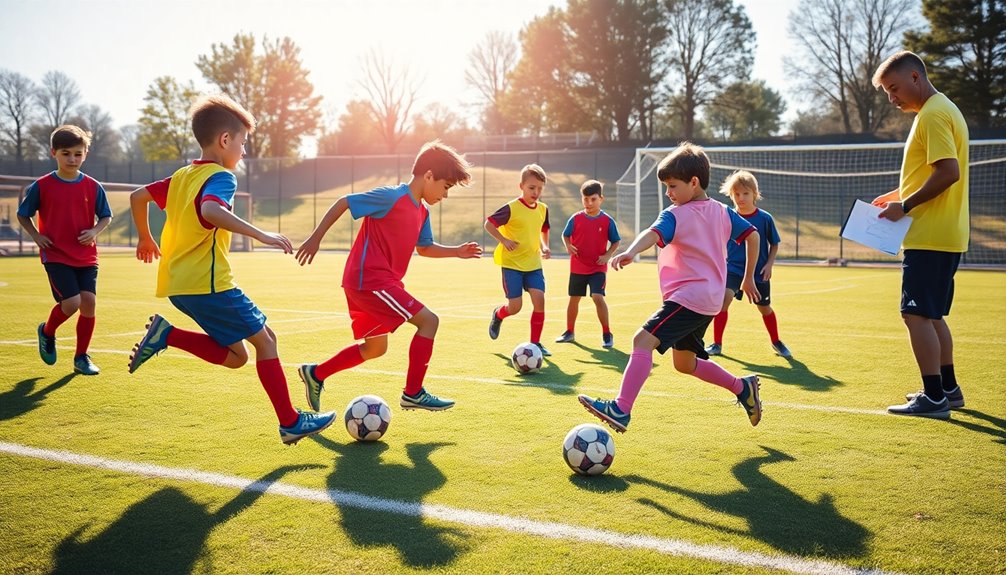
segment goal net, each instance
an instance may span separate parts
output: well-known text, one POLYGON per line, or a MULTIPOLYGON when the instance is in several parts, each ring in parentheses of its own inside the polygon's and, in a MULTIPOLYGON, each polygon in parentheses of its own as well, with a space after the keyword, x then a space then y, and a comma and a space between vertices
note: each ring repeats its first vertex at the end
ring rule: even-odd
MULTIPOLYGON (((719 186, 731 172, 742 169, 752 172, 758 180, 762 199, 758 205, 773 215, 780 233, 779 258, 805 260, 895 261, 899 259, 840 238, 841 227, 855 199, 869 200, 897 188, 904 144, 885 144, 813 146, 705 147, 712 168, 708 194, 731 206, 729 198, 718 193, 719 186)), ((1006 146, 1006 140, 971 141, 970 150, 969 199, 971 223, 970 246, 963 263, 975 265, 1006 265, 1006 146)), ((617 205, 620 224, 636 233, 650 225, 669 202, 655 176, 656 165, 675 148, 641 148, 636 150, 634 160, 617 183, 617 205)))

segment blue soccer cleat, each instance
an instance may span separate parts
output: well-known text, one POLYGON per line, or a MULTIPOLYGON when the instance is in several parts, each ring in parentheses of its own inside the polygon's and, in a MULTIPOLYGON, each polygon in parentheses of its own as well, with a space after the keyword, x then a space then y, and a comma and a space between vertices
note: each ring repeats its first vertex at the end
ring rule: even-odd
POLYGON ((586 395, 578 395, 579 402, 584 406, 586 410, 607 424, 617 432, 622 433, 626 431, 630 421, 631 415, 627 413, 623 413, 617 406, 613 400, 609 401, 599 399, 593 399, 586 395))
POLYGON ((400 407, 407 410, 420 409, 431 411, 440 411, 448 409, 455 405, 454 401, 446 398, 442 399, 429 393, 423 387, 417 395, 411 396, 403 393, 400 400, 400 407))
POLYGON ((566 330, 559 336, 555 340, 556 343, 570 343, 575 342, 575 336, 573 331, 566 330))
POLYGON ((540 342, 533 342, 531 343, 537 347, 538 347, 539 351, 540 351, 542 356, 544 357, 548 357, 552 355, 552 353, 545 348, 540 342))
POLYGON ((775 353, 779 356, 788 359, 792 358, 792 354, 785 344, 781 340, 772 343, 772 348, 775 353))
POLYGON ((56 364, 57 357, 55 337, 50 337, 44 333, 45 322, 39 324, 37 331, 38 339, 38 349, 40 357, 45 364, 50 365, 56 364))
POLYGON ((722 354, 722 345, 718 343, 713 343, 705 348, 705 352, 710 356, 716 356, 722 354))
POLYGON ((85 353, 86 354, 81 354, 75 357, 73 362, 74 366, 74 372, 77 373, 88 376, 98 375, 100 372, 100 368, 94 364, 89 355, 85 353))
POLYGON ((334 421, 336 416, 335 412, 319 413, 310 413, 298 411, 299 416, 297 421, 290 427, 279 426, 279 433, 283 443, 289 445, 295 444, 300 440, 306 437, 317 434, 330 426, 334 421))
POLYGON ((173 327, 169 322, 159 315, 155 314, 149 318, 150 322, 147 326, 147 331, 142 339, 133 348, 128 369, 128 373, 133 373, 144 363, 162 351, 167 348, 167 337, 173 327))

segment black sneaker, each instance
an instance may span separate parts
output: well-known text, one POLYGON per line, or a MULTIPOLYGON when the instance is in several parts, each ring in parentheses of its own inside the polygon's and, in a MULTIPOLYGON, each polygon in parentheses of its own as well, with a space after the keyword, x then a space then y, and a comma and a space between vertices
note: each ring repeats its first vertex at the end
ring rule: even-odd
POLYGON ((602 347, 608 349, 613 348, 613 335, 609 332, 602 334, 602 347))
POLYGON ((556 338, 555 341, 557 343, 571 343, 575 341, 574 332, 567 330, 563 332, 563 334, 556 338))
POLYGON ((548 357, 552 355, 552 353, 547 350, 540 342, 533 342, 532 341, 533 345, 537 346, 541 353, 543 357, 548 357))
POLYGON ((489 326, 489 334, 490 338, 494 340, 498 338, 500 331, 502 320, 498 318, 497 313, 500 308, 494 308, 489 326))
POLYGON ((918 395, 904 405, 893 406, 889 406, 887 410, 891 414, 923 417, 941 419, 945 420, 950 418, 950 401, 946 398, 936 403, 923 393, 918 395))
MULTIPOLYGON (((958 384, 953 390, 943 390, 951 408, 963 408, 965 405, 965 400, 962 392, 958 384)), ((906 394, 905 399, 910 402, 920 395, 924 395, 924 390, 919 391, 914 393, 906 394)))
POLYGON ((772 343, 772 348, 777 355, 787 359, 792 358, 792 354, 785 344, 781 340, 772 343))

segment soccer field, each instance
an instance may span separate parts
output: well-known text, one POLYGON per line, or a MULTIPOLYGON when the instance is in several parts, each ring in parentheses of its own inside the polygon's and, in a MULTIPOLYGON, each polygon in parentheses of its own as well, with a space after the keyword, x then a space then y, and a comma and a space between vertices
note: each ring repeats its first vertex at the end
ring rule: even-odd
MULTIPOLYGON (((726 391, 675 372, 668 357, 656 355, 654 369, 636 404, 629 432, 616 436, 616 460, 606 475, 587 478, 572 474, 561 458, 562 439, 574 425, 594 421, 575 400, 579 392, 611 398, 617 390, 635 329, 660 305, 654 264, 642 261, 607 277, 615 349, 603 350, 592 304, 582 302, 575 344, 549 344, 565 327, 567 260, 546 261, 547 299, 544 343, 554 354, 540 373, 519 377, 508 362, 512 347, 528 339, 530 306, 504 322, 498 341, 486 336, 489 313, 502 299, 498 269, 489 258, 469 261, 414 258, 405 287, 442 318, 426 386, 458 403, 446 413, 404 412, 398 406, 413 328, 407 324, 391 337, 388 354, 328 380, 321 406, 340 411, 357 394, 378 394, 392 406, 391 428, 379 443, 356 443, 338 421, 321 436, 288 448, 279 441, 276 419, 251 363, 238 371, 211 366, 171 348, 130 376, 125 369, 130 349, 155 311, 184 328, 195 325, 154 293, 156 266, 139 264, 128 253, 102 256, 93 358, 103 371, 97 378, 72 375, 73 319, 59 328, 57 365, 45 366, 37 355, 35 330, 54 304, 37 258, 0 258, 0 407, 0 574, 71 573, 700 573, 1006 573, 1006 321, 1006 273, 959 271, 950 325, 955 337, 956 370, 968 403, 947 421, 889 416, 884 409, 921 385, 899 312, 899 268, 776 267, 772 295, 782 337, 795 356, 789 361, 773 355, 758 312, 746 303, 732 305, 720 364, 733 373, 760 373, 765 417, 756 429, 726 391)), ((238 283, 270 318, 296 407, 306 407, 296 365, 326 360, 352 338, 340 282, 345 255, 322 253, 305 269, 290 256, 261 251, 231 255, 238 283)))

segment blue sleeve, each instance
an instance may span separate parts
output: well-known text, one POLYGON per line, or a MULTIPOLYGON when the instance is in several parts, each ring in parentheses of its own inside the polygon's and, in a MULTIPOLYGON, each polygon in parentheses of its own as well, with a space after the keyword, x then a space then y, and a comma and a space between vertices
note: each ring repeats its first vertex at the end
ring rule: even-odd
POLYGON ((99 182, 97 185, 95 207, 95 214, 99 219, 104 218, 111 218, 113 215, 107 200, 107 196, 104 188, 99 182))
POLYGON ((351 194, 346 196, 350 213, 355 220, 364 217, 380 218, 386 215, 403 194, 400 187, 379 187, 366 192, 351 194))
POLYGON ((755 229, 754 226, 732 208, 730 207, 726 207, 731 223, 731 230, 730 239, 740 244, 748 234, 755 229))
POLYGON ((617 226, 614 219, 609 216, 608 237, 608 241, 612 243, 622 240, 618 231, 617 226))
POLYGON ((223 171, 214 174, 207 179, 203 189, 203 197, 211 196, 218 199, 228 207, 233 206, 234 196, 237 189, 237 181, 236 176, 231 172, 227 171, 223 171))
POLYGON ((657 218, 649 228, 655 232, 661 237, 658 241, 658 246, 663 247, 670 243, 673 239, 676 227, 676 219, 670 208, 660 212, 657 218))
POLYGON ((766 227, 768 231, 768 243, 771 245, 776 245, 782 242, 773 218, 768 215, 766 227))
POLYGON ((429 212, 427 212, 417 242, 416 246, 428 246, 434 244, 434 238, 431 225, 429 212))
POLYGON ((37 181, 29 185, 21 202, 17 211, 17 215, 19 216, 31 218, 35 215, 39 208, 39 187, 37 181))
POLYGON ((566 224, 562 233, 562 236, 567 238, 572 236, 574 226, 574 222, 575 214, 569 218, 566 224))

